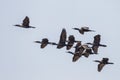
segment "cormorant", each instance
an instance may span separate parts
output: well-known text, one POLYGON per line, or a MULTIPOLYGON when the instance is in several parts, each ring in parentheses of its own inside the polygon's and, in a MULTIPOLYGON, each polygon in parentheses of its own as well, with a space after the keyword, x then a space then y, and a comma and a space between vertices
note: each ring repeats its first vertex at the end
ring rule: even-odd
POLYGON ((29 17, 27 15, 24 19, 22 24, 21 25, 17 24, 13 26, 15 26, 25 28, 36 28, 34 27, 29 25, 30 21, 29 22, 29 17))
POLYGON ((41 44, 41 48, 45 48, 48 44, 52 44, 52 45, 56 43, 52 42, 48 42, 50 41, 46 38, 43 38, 42 41, 35 41, 35 43, 40 43, 41 44))
POLYGON ((78 30, 80 34, 81 33, 83 36, 84 32, 96 32, 94 30, 90 30, 89 27, 81 27, 80 29, 78 28, 73 28, 74 30, 78 30))
POLYGON ((103 47, 107 47, 107 45, 100 44, 101 36, 102 35, 97 34, 99 35, 95 35, 94 38, 94 39, 93 43, 86 43, 92 45, 92 48, 95 54, 99 53, 98 52, 98 50, 99 46, 103 47))
POLYGON ((106 64, 115 64, 111 62, 107 62, 109 61, 109 58, 104 58, 100 61, 98 60, 94 60, 94 62, 99 62, 98 67, 98 72, 100 72, 106 64))

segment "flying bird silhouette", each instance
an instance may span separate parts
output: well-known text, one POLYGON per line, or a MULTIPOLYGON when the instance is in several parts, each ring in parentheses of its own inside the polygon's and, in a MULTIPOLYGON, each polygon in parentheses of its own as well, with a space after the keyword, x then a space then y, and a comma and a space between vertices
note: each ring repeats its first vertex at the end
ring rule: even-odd
POLYGON ((109 61, 109 58, 104 58, 100 61, 98 60, 94 60, 94 62, 98 62, 99 63, 98 66, 98 72, 100 72, 103 68, 105 65, 110 64, 115 64, 111 62, 107 62, 109 61))
POLYGON ((48 42, 50 41, 46 38, 43 38, 42 41, 35 41, 35 43, 40 43, 42 45, 39 47, 44 48, 49 44, 55 45, 54 44, 56 43, 52 42, 48 42))
POLYGON ((102 35, 97 34, 99 35, 95 35, 94 38, 94 39, 93 43, 85 43, 88 44, 92 45, 92 48, 95 54, 99 53, 98 52, 98 50, 99 46, 103 47, 107 47, 107 45, 100 44, 101 36, 102 35))
POLYGON ((29 25, 30 21, 28 16, 27 15, 24 19, 22 24, 21 25, 19 24, 13 25, 15 26, 25 28, 36 28, 34 27, 29 25))
POLYGON ((79 28, 73 28, 74 30, 78 30, 80 34, 81 32, 82 36, 85 32, 96 32, 94 30, 90 30, 89 27, 83 27, 79 28))

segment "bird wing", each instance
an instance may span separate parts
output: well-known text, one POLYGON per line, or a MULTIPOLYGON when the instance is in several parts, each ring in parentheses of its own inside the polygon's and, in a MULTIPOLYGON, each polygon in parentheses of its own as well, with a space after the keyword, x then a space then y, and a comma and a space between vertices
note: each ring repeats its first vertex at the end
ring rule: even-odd
POLYGON ((82 54, 84 50, 85 49, 81 46, 79 46, 75 48, 75 52, 79 52, 79 54, 82 54))
POLYGON ((29 19, 29 18, 30 17, 26 16, 23 21, 22 25, 25 26, 29 26, 29 21, 30 23, 29 19))
POLYGON ((90 47, 89 48, 87 44, 83 44, 82 47, 86 49, 89 49, 90 47))
POLYGON ((72 35, 70 35, 68 39, 67 50, 68 50, 73 46, 75 39, 76 38, 72 35))
POLYGON ((100 72, 105 65, 105 64, 100 63, 99 65, 98 63, 98 71, 100 72))
POLYGON ((67 37, 66 31, 67 30, 63 29, 60 36, 60 41, 65 42, 66 40, 66 35, 67 37))
POLYGON ((89 57, 89 53, 87 52, 83 52, 85 53, 81 54, 88 58, 89 57))
POLYGON ((75 41, 75 37, 72 35, 71 34, 68 38, 69 40, 67 41, 71 42, 74 42, 75 41))
POLYGON ((82 54, 84 50, 85 49, 81 46, 75 49, 75 53, 73 57, 73 62, 77 61, 82 55, 82 54))
POLYGON ((80 53, 75 53, 72 60, 74 62, 78 60, 78 59, 82 56, 78 54, 80 53))
POLYGON ((79 49, 79 53, 82 54, 85 49, 85 48, 81 46, 79 49))
POLYGON ((98 52, 98 47, 100 46, 97 46, 93 45, 92 48, 94 53, 97 54, 98 52))
POLYGON ((89 57, 89 54, 93 53, 92 52, 92 50, 90 49, 85 49, 85 52, 82 54, 86 57, 89 57))
POLYGON ((67 34, 66 36, 66 30, 64 29, 62 29, 62 31, 60 35, 60 39, 58 44, 57 47, 57 48, 61 48, 65 46, 66 38, 67 34))
POLYGON ((95 44, 99 44, 100 42, 100 35, 99 34, 94 36, 94 40, 93 43, 95 44))
POLYGON ((81 46, 81 41, 78 41, 75 47, 75 48, 79 48, 77 47, 81 46))

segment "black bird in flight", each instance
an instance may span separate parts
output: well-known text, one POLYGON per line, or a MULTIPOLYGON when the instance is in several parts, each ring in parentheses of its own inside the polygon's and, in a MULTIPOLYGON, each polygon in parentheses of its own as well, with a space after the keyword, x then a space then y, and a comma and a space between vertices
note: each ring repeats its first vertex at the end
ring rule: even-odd
POLYGON ((81 33, 83 36, 84 32, 96 32, 94 30, 90 30, 89 27, 82 27, 80 28, 73 28, 74 30, 78 30, 80 34, 81 33))
POLYGON ((94 38, 94 39, 93 43, 86 43, 92 45, 92 48, 95 54, 99 53, 98 52, 98 50, 99 46, 103 47, 107 47, 107 45, 100 44, 101 36, 102 35, 97 34, 99 35, 95 35, 94 38))
POLYGON ((42 45, 39 47, 44 48, 49 44, 53 44, 52 45, 56 43, 52 42, 48 42, 50 41, 46 38, 43 38, 42 41, 35 41, 35 43, 40 43, 42 45))
POLYGON ((13 25, 15 26, 25 28, 36 28, 34 27, 29 25, 30 21, 28 16, 27 15, 24 19, 22 24, 21 25, 19 24, 13 25))
POLYGON ((103 68, 105 65, 110 64, 115 64, 111 62, 107 62, 109 61, 109 58, 104 58, 100 61, 98 60, 94 60, 94 62, 98 62, 99 63, 98 66, 98 72, 100 72, 103 68))

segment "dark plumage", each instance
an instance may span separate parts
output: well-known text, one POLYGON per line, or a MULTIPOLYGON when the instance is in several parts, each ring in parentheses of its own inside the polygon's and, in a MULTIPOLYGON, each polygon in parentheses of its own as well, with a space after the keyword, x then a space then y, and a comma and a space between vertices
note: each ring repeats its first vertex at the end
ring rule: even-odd
POLYGON ((75 47, 73 48, 79 48, 77 47, 81 46, 81 41, 78 41, 75 47))
POLYGON ((65 46, 66 46, 66 42, 65 44, 67 35, 66 30, 66 29, 63 28, 61 33, 60 36, 59 43, 57 45, 58 50, 59 49, 65 46))
POLYGON ((75 48, 75 52, 68 51, 67 53, 69 53, 73 55, 74 55, 72 61, 75 62, 82 56, 88 57, 90 54, 94 54, 91 49, 91 48, 87 46, 89 45, 81 45, 81 42, 77 42, 76 46, 73 48, 75 48))
POLYGON ((75 62, 81 57, 84 50, 83 46, 79 46, 77 47, 76 45, 75 52, 74 53, 70 51, 66 52, 72 54, 73 55, 72 62, 75 62))
POLYGON ((109 61, 109 58, 104 58, 100 61, 98 60, 94 60, 94 62, 99 62, 98 67, 98 72, 100 72, 106 64, 115 64, 111 62, 107 62, 109 61))
POLYGON ((48 42, 50 41, 46 38, 43 38, 42 41, 35 41, 35 43, 40 43, 42 45, 39 47, 44 48, 49 44, 53 45, 57 44, 53 42, 48 42))
POLYGON ((47 45, 49 43, 47 38, 43 38, 42 41, 35 41, 35 43, 41 43, 41 48, 45 48, 47 45))
POLYGON ((81 45, 83 46, 85 50, 82 55, 88 58, 90 56, 88 55, 95 54, 91 51, 93 50, 89 47, 87 46, 89 45, 81 45))
POLYGON ((94 52, 95 53, 96 53, 97 55, 99 46, 103 47, 107 47, 107 45, 100 44, 101 36, 102 35, 97 34, 99 35, 95 35, 94 38, 94 39, 93 43, 86 43, 92 45, 92 48, 94 52))
POLYGON ((72 35, 71 34, 68 38, 68 41, 66 49, 68 50, 71 49, 71 48, 73 45, 75 41, 75 37, 72 35))
POLYGON ((29 22, 29 17, 27 15, 24 19, 22 24, 21 25, 17 24, 13 26, 15 26, 25 28, 34 28, 36 27, 30 26, 29 27, 30 20, 29 22))
POLYGON ((67 45, 66 49, 68 50, 71 49, 71 48, 74 44, 76 42, 82 42, 80 41, 76 41, 74 36, 72 35, 71 34, 68 38, 67 45))
POLYGON ((89 27, 81 27, 80 29, 78 28, 73 28, 74 30, 78 30, 80 32, 78 33, 84 34, 84 32, 96 32, 94 30, 90 30, 89 27))

